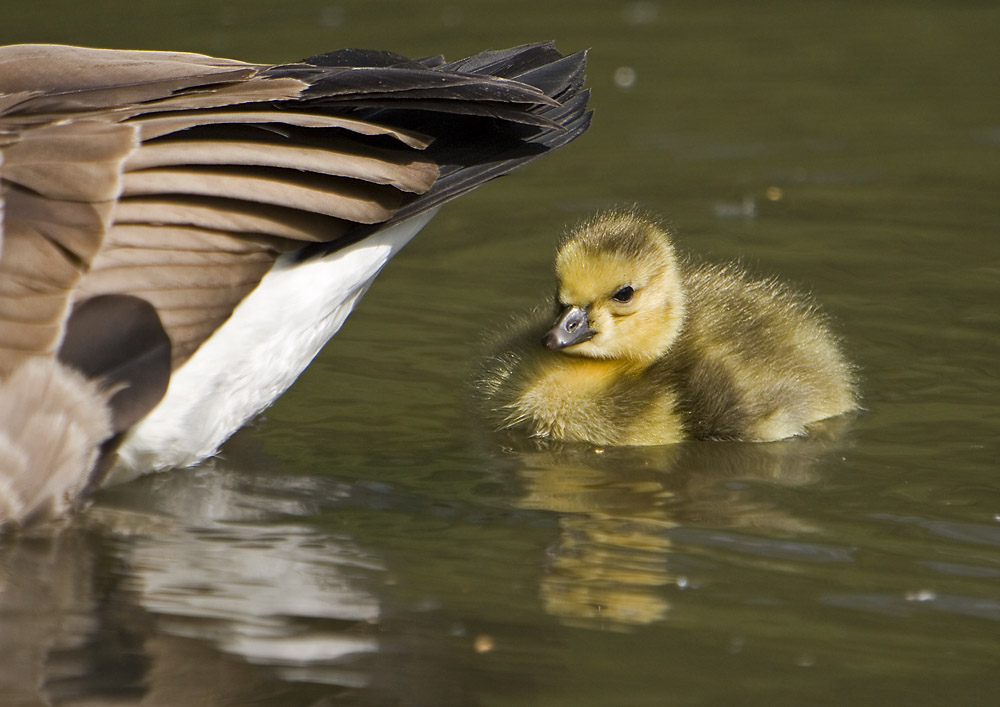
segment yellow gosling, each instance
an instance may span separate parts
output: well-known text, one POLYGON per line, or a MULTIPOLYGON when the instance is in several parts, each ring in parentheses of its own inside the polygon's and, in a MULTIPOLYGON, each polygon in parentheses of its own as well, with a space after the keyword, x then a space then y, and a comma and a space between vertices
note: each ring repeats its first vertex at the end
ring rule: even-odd
POLYGON ((477 388, 484 409, 498 429, 519 430, 536 437, 610 445, 649 445, 673 443, 686 439, 772 441, 805 434, 811 424, 858 408, 853 371, 814 302, 777 281, 754 279, 737 265, 695 265, 677 256, 668 232, 636 212, 611 211, 599 214, 572 231, 558 249, 555 267, 558 283, 555 321, 542 310, 523 318, 496 340, 478 375, 477 388))

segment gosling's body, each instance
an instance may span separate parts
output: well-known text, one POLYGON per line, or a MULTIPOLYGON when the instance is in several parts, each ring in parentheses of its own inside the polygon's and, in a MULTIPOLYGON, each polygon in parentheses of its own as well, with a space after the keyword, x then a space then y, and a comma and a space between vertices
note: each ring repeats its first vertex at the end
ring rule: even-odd
POLYGON ((769 441, 805 434, 809 425, 856 408, 853 374, 824 318, 811 301, 774 280, 754 279, 738 266, 694 265, 677 257, 667 234, 650 221, 632 213, 603 213, 570 234, 557 255, 559 318, 554 328, 550 316, 542 311, 522 320, 494 350, 482 369, 479 388, 484 405, 498 428, 522 430, 532 436, 609 445, 648 445, 673 443, 687 439, 769 441))

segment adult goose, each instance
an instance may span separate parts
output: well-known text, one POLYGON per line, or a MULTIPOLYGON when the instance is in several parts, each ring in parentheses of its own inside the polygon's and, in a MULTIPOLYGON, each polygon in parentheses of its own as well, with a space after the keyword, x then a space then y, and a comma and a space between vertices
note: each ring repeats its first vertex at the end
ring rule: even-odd
POLYGON ((384 264, 429 221, 443 203, 572 141, 588 128, 583 53, 563 57, 550 42, 479 54, 450 64, 439 57, 412 60, 384 51, 341 50, 273 67, 188 53, 107 50, 55 45, 19 45, 0 48, 0 487, 0 525, 60 514, 109 475, 121 480, 154 469, 193 464, 214 453, 229 436, 286 390, 343 322, 384 264))

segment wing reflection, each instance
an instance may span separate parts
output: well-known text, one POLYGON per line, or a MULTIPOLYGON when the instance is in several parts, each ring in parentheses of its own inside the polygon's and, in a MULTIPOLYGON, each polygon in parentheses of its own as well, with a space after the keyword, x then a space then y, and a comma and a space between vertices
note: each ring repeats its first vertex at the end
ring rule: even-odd
MULTIPOLYGON (((196 702, 203 704, 311 704, 310 695, 330 695, 330 688, 363 688, 369 678, 363 663, 378 650, 379 603, 357 579, 380 568, 377 561, 345 539, 293 522, 274 522, 274 510, 262 511, 265 497, 248 492, 252 485, 238 474, 205 470, 164 475, 149 483, 124 486, 78 522, 86 525, 2 545, 4 576, 15 579, 0 591, 0 652, 19 659, 0 661, 0 702, 7 704, 86 704, 114 698, 115 704, 174 705, 196 702)), ((300 489, 285 489, 284 514, 301 515, 311 498, 300 489)), ((337 487, 311 490, 329 496, 337 494, 337 487)), ((282 496, 271 488, 269 504, 282 496)))
POLYGON ((467 594, 461 564, 424 576, 420 540, 408 540, 407 531, 420 527, 437 501, 380 485, 218 465, 145 478, 101 493, 98 504, 68 527, 0 539, 0 692, 0 705, 41 705, 174 707, 185 704, 282 706, 421 704, 450 707, 478 704, 475 695, 486 687, 496 693, 518 693, 530 689, 531 679, 508 680, 512 664, 548 669, 544 653, 491 651, 495 642, 509 650, 513 638, 539 634, 533 645, 543 645, 544 629, 523 624, 479 626, 480 622, 452 601, 467 594), (329 531, 347 514, 356 522, 343 532, 329 531), (383 555, 400 566, 386 570, 383 555))
MULTIPOLYGON (((345 537, 335 537, 306 525, 275 521, 275 504, 286 517, 302 517, 312 509, 314 497, 330 499, 344 492, 338 483, 324 480, 257 476, 252 481, 240 474, 218 469, 195 470, 196 483, 182 473, 164 474, 155 488, 134 485, 120 491, 132 495, 147 488, 157 502, 159 514, 118 511, 106 504, 91 515, 130 537, 127 560, 131 568, 127 583, 145 610, 157 616, 159 632, 207 641, 221 651, 260 664, 271 665, 281 678, 334 685, 361 686, 367 681, 364 672, 344 668, 339 661, 377 652, 378 642, 373 632, 362 628, 378 623, 379 601, 358 585, 357 577, 380 568, 379 564, 345 537), (150 529, 150 517, 159 520, 150 529)), ((128 507, 143 506, 130 497, 128 507)))

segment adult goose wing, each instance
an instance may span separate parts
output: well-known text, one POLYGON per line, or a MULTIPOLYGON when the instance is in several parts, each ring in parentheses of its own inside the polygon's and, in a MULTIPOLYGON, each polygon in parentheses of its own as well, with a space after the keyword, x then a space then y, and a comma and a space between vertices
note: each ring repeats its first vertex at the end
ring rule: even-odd
MULTIPOLYGON (((435 56, 414 61, 386 52, 342 50, 283 65, 263 65, 186 53, 106 50, 48 45, 0 46, 0 397, 0 494, 13 498, 22 483, 13 467, 31 469, 34 476, 52 475, 33 449, 46 444, 2 417, 4 397, 17 412, 34 410, 32 387, 18 371, 28 365, 68 371, 77 397, 52 391, 47 408, 68 407, 100 421, 86 436, 75 463, 79 489, 99 483, 118 443, 138 424, 170 416, 170 392, 197 366, 187 364, 218 333, 269 271, 328 260, 377 234, 404 232, 380 262, 368 263, 367 284, 396 247, 414 234, 439 205, 571 141, 589 125, 583 81, 584 54, 563 57, 549 42, 478 55, 450 64, 435 56), (27 462, 7 464, 9 447, 27 462)), ((308 362, 309 354, 267 391, 242 391, 248 400, 184 457, 134 456, 133 466, 189 463, 206 455, 283 390, 308 362)), ((16 522, 37 512, 47 502, 20 499, 0 515, 16 522)), ((340 305, 344 317, 364 288, 360 286, 340 305)), ((145 447, 177 443, 165 437, 145 447)))

